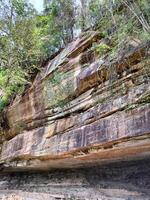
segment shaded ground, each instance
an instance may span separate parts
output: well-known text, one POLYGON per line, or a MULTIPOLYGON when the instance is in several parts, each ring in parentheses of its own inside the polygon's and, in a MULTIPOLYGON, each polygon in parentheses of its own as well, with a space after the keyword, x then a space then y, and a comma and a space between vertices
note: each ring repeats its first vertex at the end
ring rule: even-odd
POLYGON ((0 198, 5 199, 4 194, 15 193, 19 195, 24 197, 25 200, 40 199, 80 199, 100 199, 113 200, 117 199, 132 200, 136 199, 143 200, 150 200, 150 159, 145 159, 145 160, 122 162, 118 163, 114 163, 103 166, 99 166, 88 168, 72 170, 55 171, 45 172, 34 172, 30 173, 25 172, 5 174, 0 174, 0 198))

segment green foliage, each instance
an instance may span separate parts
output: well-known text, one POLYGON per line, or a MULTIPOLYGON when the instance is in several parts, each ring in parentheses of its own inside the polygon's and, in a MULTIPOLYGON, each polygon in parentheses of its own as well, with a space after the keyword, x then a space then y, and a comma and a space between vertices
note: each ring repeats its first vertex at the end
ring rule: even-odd
POLYGON ((60 73, 54 73, 53 76, 48 79, 47 80, 47 85, 45 89, 46 95, 44 95, 48 97, 48 100, 46 102, 48 101, 48 105, 49 107, 53 107, 58 106, 62 108, 66 105, 71 96, 73 91, 74 91, 74 84, 71 78, 71 80, 68 79, 73 75, 69 73, 65 73, 58 72, 60 73))
POLYGON ((32 5, 25 0, 11 0, 13 1, 2 0, 0 3, 0 89, 1 93, 0 102, 0 108, 1 110, 10 102, 13 95, 23 90, 25 85, 30 83, 33 75, 39 70, 38 66, 46 59, 52 54, 56 52, 63 47, 69 42, 73 39, 74 13, 73 5, 71 0, 54 0, 49 4, 45 11, 43 15, 38 15, 32 5))
POLYGON ((98 43, 93 43, 92 50, 95 50, 98 55, 102 55, 109 51, 110 50, 112 49, 108 46, 108 45, 103 43, 97 44, 98 43))
POLYGON ((10 97, 14 94, 23 92, 24 86, 24 85, 26 82, 25 76, 26 74, 21 70, 23 69, 18 69, 10 71, 9 69, 4 69, 6 70, 0 70, 0 87, 2 94, 1 98, 0 99, 0 111, 2 111, 5 106, 9 103, 10 99, 10 97))
POLYGON ((45 15, 39 17, 39 27, 41 28, 41 32, 42 34, 44 30, 44 41, 45 39, 44 48, 46 49, 46 53, 49 54, 51 54, 57 51, 61 48, 65 46, 68 42, 72 41, 73 37, 74 16, 73 0, 53 0, 48 4, 46 4, 45 12, 44 13, 45 15))
POLYGON ((2 92, 0 99, 0 110, 10 102, 12 95, 22 91, 25 84, 29 84, 30 79, 37 69, 42 57, 43 57, 43 53, 41 50, 41 41, 39 36, 36 32, 36 13, 33 7, 24 0, 14 0, 10 2, 3 0, 0 3, 0 89, 2 92))
POLYGON ((127 0, 116 1, 118 0, 105 1, 98 0, 94 1, 90 1, 89 8, 89 13, 92 19, 92 23, 98 27, 99 31, 103 33, 104 38, 109 38, 111 41, 111 48, 109 54, 109 58, 112 59, 116 57, 117 59, 118 54, 120 54, 123 49, 127 51, 129 51, 132 47, 129 42, 136 40, 141 43, 146 41, 149 40, 150 36, 150 4, 148 0, 139 0, 132 2, 131 2, 127 0))

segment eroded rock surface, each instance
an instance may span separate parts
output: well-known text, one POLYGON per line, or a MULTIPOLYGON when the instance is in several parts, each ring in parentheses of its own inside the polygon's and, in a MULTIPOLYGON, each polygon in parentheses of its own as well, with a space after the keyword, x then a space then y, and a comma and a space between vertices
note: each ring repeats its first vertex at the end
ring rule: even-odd
POLYGON ((76 199, 81 200, 98 200, 96 199, 103 200, 150 200, 150 183, 149 179, 150 169, 150 159, 137 161, 116 163, 93 167, 81 169, 71 170, 57 170, 49 172, 35 172, 30 173, 25 172, 6 174, 0 174, 0 198, 6 199, 7 195, 11 200, 29 200, 27 199, 35 200, 39 200, 43 199, 53 200, 57 199, 68 200, 76 199), (5 192, 8 187, 9 191, 5 192))
MULTIPOLYGON (((150 42, 138 45, 129 52, 124 52, 115 59, 110 59, 109 51, 104 55, 99 55, 91 47, 94 42, 101 44, 105 40, 96 32, 90 32, 87 34, 83 35, 73 42, 50 62, 47 65, 37 76, 31 87, 24 95, 17 97, 8 110, 6 114, 9 130, 4 131, 1 140, 0 166, 3 171, 9 171, 48 170, 54 168, 76 168, 115 162, 119 160, 132 160, 145 159, 150 156, 150 67, 149 53, 150 42)), ((19 190, 14 197, 8 197, 8 199, 22 198, 22 191, 20 196, 19 190)), ((136 199, 142 199, 137 190, 136 199)), ((55 197, 45 196, 45 199, 52 199, 55 197)), ((101 192, 102 199, 105 199, 105 195, 101 192)), ((122 194, 127 192, 127 196, 133 196, 128 194, 129 190, 122 194)), ((42 194, 43 190, 41 190, 41 195, 49 195, 47 194, 42 194)), ((122 199, 116 195, 116 199, 122 199)), ((114 194, 119 193, 113 190, 114 194)), ((24 192, 23 196, 28 195, 24 192)), ((17 174, 14 178, 18 178, 17 174)))

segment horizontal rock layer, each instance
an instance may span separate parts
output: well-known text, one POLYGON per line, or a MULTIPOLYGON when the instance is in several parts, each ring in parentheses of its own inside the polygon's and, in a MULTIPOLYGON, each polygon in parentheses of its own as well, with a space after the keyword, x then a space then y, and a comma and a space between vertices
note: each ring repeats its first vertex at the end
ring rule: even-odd
POLYGON ((109 52, 105 55, 97 55, 92 47, 93 43, 103 44, 104 41, 97 32, 90 32, 89 34, 81 37, 69 44, 68 47, 52 60, 48 64, 37 76, 30 89, 23 95, 15 100, 6 113, 9 129, 3 133, 3 141, 0 159, 1 166, 6 170, 46 169, 53 168, 70 168, 109 162, 116 160, 132 159, 150 156, 150 88, 149 51, 150 43, 138 45, 129 52, 124 52, 116 59, 111 60, 109 52))
POLYGON ((128 200, 126 199, 135 200, 149 200, 150 194, 150 184, 149 180, 150 168, 150 159, 137 161, 116 163, 107 165, 81 169, 71 170, 57 170, 49 172, 39 172, 41 173, 34 172, 30 173, 25 172, 5 174, 5 173, 0 175, 0 199, 5 200, 42 200, 43 198, 46 200, 96 200, 98 199, 103 200, 128 200))

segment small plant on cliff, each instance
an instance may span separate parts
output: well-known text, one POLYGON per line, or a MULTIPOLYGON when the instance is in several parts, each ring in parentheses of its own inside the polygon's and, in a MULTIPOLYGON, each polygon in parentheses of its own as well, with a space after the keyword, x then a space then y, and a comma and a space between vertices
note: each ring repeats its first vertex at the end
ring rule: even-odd
POLYGON ((47 93, 49 105, 50 107, 59 106, 62 108, 64 107, 69 100, 73 90, 74 85, 73 84, 72 80, 69 80, 70 74, 65 73, 67 74, 57 72, 53 74, 53 77, 50 77, 47 81, 46 88, 45 92, 47 93))
POLYGON ((106 44, 102 43, 101 44, 93 43, 92 50, 96 51, 97 54, 100 55, 100 56, 104 54, 110 50, 112 49, 106 44))

